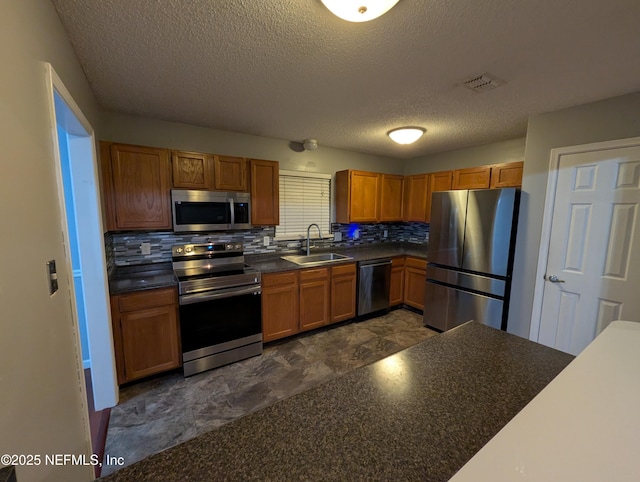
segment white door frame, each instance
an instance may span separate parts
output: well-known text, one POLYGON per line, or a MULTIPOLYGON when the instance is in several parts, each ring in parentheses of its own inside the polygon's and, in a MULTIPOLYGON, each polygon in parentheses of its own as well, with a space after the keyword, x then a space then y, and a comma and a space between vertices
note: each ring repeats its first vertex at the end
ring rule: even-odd
MULTIPOLYGON (((62 98, 76 119, 58 119, 63 124, 68 122, 76 125, 76 131, 84 130, 85 132, 68 131, 71 134, 86 136, 91 148, 93 178, 95 187, 96 224, 86 229, 98 230, 92 241, 92 262, 96 257, 95 248, 97 252, 98 263, 91 263, 92 276, 87 276, 90 287, 92 302, 87 304, 87 334, 91 356, 93 389, 95 409, 99 410, 116 405, 118 400, 118 388, 114 356, 105 250, 103 238, 104 228, 102 223, 100 195, 98 191, 99 181, 94 132, 92 127, 49 62, 45 63, 46 69, 46 81, 49 87, 50 103, 50 115, 55 162, 55 169, 58 187, 58 198, 61 217, 62 236, 64 240, 65 262, 71 300, 71 309, 76 336, 75 344, 78 367, 81 374, 83 370, 79 332, 79 325, 73 276, 66 210, 64 199, 64 190, 56 123, 56 115, 54 91, 62 98)), ((86 399, 86 392, 84 384, 84 376, 80 376, 80 389, 86 399)))
POLYGON ((529 340, 538 341, 541 321, 543 298, 545 283, 544 277, 547 267, 556 191, 557 186, 559 165, 561 157, 567 155, 628 147, 640 146, 640 137, 620 139, 552 149, 551 151, 542 228, 536 277, 533 306, 531 318, 529 340))

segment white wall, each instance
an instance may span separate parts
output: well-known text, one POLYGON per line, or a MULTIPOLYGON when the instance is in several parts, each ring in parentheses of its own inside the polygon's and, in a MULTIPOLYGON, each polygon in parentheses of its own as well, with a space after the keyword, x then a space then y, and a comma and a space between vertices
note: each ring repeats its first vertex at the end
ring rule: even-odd
POLYGON ((523 161, 525 153, 525 138, 520 138, 506 141, 441 153, 405 161, 404 172, 405 175, 434 172, 493 164, 510 162, 523 161))
POLYGON ((536 271, 551 149, 555 148, 631 137, 640 136, 640 92, 531 117, 529 121, 526 142, 523 187, 514 270, 514 278, 509 316, 509 331, 524 337, 529 337, 530 319, 532 310, 536 271))
MULTIPOLYGON (((0 453, 18 454, 87 453, 89 448, 86 429, 83 423, 86 401, 81 397, 77 334, 73 331, 68 283, 72 278, 65 268, 55 170, 49 93, 46 84, 44 61, 51 63, 94 127, 97 113, 93 96, 52 4, 41 0, 2 0, 0 20, 0 58, 4 61, 0 79, 0 143, 2 155, 2 175, 0 179, 0 217, 3 223, 0 240, 0 453), (58 261, 60 290, 49 297, 45 263, 51 259, 58 261)), ((78 481, 92 479, 92 468, 79 466, 52 467, 43 464, 38 467, 17 467, 17 478, 21 481, 55 480, 78 481)))
POLYGON ((322 140, 318 138, 319 146, 315 151, 296 152, 289 147, 289 141, 188 125, 111 113, 105 113, 102 118, 100 140, 193 151, 253 158, 276 160, 280 162, 281 169, 328 173, 333 174, 337 171, 347 169, 354 169, 395 174, 402 174, 404 167, 403 161, 395 159, 330 148, 322 146, 322 140))

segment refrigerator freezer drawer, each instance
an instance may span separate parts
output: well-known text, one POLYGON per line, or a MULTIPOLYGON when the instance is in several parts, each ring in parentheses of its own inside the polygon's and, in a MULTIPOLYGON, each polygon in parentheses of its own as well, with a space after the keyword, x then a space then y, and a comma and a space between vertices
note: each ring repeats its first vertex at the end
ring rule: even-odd
POLYGON ((426 279, 435 281, 470 290, 477 291, 495 296, 501 297, 505 296, 506 281, 481 275, 466 273, 448 269, 444 269, 436 266, 428 265, 426 273, 426 279))
POLYGON ((426 326, 445 331, 471 320, 479 322, 498 329, 502 328, 504 301, 433 283, 427 281, 425 293, 425 306, 423 319, 426 326))

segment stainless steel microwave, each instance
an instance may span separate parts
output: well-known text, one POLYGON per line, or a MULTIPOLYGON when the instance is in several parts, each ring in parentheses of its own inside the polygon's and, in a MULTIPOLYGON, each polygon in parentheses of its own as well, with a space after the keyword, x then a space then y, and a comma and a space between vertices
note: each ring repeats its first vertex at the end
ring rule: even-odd
POLYGON ((171 190, 172 211, 173 219, 173 228, 175 232, 201 232, 221 230, 246 229, 251 228, 250 201, 250 194, 238 192, 219 192, 192 190, 171 190))

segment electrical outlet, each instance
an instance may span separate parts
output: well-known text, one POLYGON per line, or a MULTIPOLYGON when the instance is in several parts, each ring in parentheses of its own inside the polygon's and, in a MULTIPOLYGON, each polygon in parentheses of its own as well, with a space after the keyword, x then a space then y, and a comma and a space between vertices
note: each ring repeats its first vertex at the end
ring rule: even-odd
POLYGON ((270 237, 268 236, 264 236, 263 239, 263 244, 266 248, 267 247, 270 245, 270 237))
POLYGON ((342 232, 338 231, 334 233, 334 241, 339 242, 337 241, 342 241, 342 232))
POLYGON ((384 230, 383 233, 383 237, 386 238, 388 237, 388 230, 384 230))
POLYGON ((359 239, 360 235, 360 231, 359 229, 355 229, 353 234, 353 238, 355 239, 359 239))
POLYGON ((151 246, 149 242, 143 242, 140 247, 142 256, 143 255, 150 255, 151 253, 151 246))

